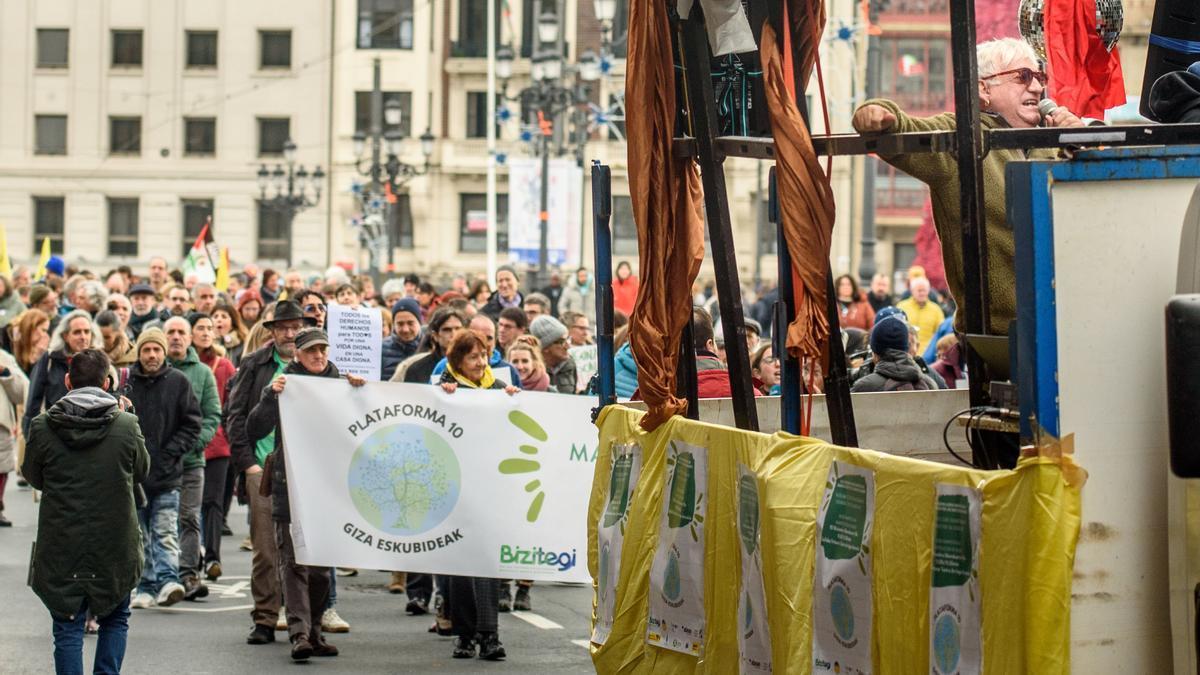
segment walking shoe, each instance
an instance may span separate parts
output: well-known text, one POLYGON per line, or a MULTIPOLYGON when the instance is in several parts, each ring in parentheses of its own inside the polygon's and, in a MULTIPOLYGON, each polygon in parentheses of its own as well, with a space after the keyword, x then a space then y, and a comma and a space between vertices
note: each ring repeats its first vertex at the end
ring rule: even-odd
POLYGON ((310 637, 310 643, 312 646, 312 654, 316 657, 335 657, 339 655, 339 651, 337 647, 325 641, 324 637, 310 637))
POLYGON ((506 658, 506 652, 498 638, 498 633, 482 633, 479 638, 479 658, 484 660, 497 661, 502 660, 506 658))
POLYGON ((336 576, 341 577, 352 577, 358 575, 358 570, 353 568, 336 567, 335 570, 336 576))
POLYGON ((339 616, 335 608, 330 607, 322 614, 321 623, 323 631, 330 633, 348 633, 350 630, 350 625, 339 616))
POLYGON ((152 594, 144 592, 138 592, 133 598, 130 603, 130 607, 136 609, 144 609, 152 607, 155 605, 155 598, 152 594))
POLYGON ((498 611, 502 613, 506 613, 511 611, 513 607, 513 598, 510 590, 506 585, 502 587, 498 603, 498 611))
POLYGON ((472 639, 464 636, 458 636, 455 641, 452 653, 452 658, 461 659, 474 658, 476 655, 475 643, 472 639))
POLYGON ((288 625, 286 607, 281 605, 277 618, 275 626, 275 631, 288 631, 288 625))
POLYGON ((232 536, 233 532, 226 522, 223 522, 221 529, 221 536, 232 536))
POLYGON ((291 658, 295 661, 302 661, 306 660, 312 656, 314 651, 307 635, 299 634, 292 639, 291 658))
POLYGON ((454 634, 452 625, 448 619, 437 618, 427 631, 430 633, 435 633, 440 636, 450 636, 454 634))
POLYGON ((253 544, 251 539, 248 535, 240 544, 239 549, 245 551, 253 551, 253 544))
POLYGON ((184 595, 184 600, 191 601, 207 597, 209 593, 209 588, 194 576, 188 576, 183 579, 183 585, 185 590, 184 595))
POLYGON ((12 521, 8 520, 4 515, 2 511, 0 511, 0 527, 12 527, 13 525, 12 521))
POLYGON ((247 643, 253 645, 261 645, 275 642, 275 637, 274 632, 269 625, 259 624, 255 624, 254 627, 247 637, 247 643))
POLYGON ((531 609, 530 588, 527 586, 518 586, 515 598, 513 601, 513 610, 530 611, 531 609))
POLYGON ((155 600, 159 606, 164 607, 172 605, 182 600, 185 594, 185 589, 181 584, 174 582, 169 582, 161 588, 155 600))
POLYGON ((219 561, 211 561, 206 568, 206 576, 209 581, 217 581, 223 572, 221 565, 219 561))
POLYGON ((391 572, 391 579, 387 587, 390 594, 401 594, 405 592, 407 577, 407 572, 391 572))
POLYGON ((424 615, 428 613, 428 600, 418 597, 416 598, 411 598, 406 605, 405 611, 414 616, 424 615))
POLYGON ((18 477, 16 484, 18 488, 26 489, 30 488, 30 484, 22 477, 18 477))

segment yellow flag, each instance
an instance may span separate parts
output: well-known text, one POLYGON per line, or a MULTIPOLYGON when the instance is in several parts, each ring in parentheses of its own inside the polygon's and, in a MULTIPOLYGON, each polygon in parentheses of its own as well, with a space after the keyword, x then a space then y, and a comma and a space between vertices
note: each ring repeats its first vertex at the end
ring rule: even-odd
POLYGON ((6 233, 5 228, 0 227, 0 274, 6 278, 11 278, 11 267, 9 255, 7 250, 6 233))
POLYGON ((42 243, 40 256, 36 272, 37 278, 44 278, 46 275, 46 265, 49 261, 51 256, 51 243, 48 237, 45 237, 42 243))
POLYGON ((229 260, 228 247, 221 247, 219 261, 216 273, 215 287, 221 292, 227 292, 230 278, 229 271, 229 260))

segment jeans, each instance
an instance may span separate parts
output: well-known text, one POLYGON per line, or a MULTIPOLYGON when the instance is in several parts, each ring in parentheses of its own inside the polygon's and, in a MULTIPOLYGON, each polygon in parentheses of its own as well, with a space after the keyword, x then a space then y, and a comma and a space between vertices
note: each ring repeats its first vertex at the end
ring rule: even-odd
MULTIPOLYGON (((120 672, 125 652, 130 612, 129 599, 127 598, 108 615, 98 619, 100 628, 93 667, 93 672, 99 675, 114 675, 120 672)), ((57 675, 80 675, 84 674, 83 661, 83 643, 87 603, 86 598, 78 612, 72 620, 53 619, 55 671, 57 675)))
POLYGON ((143 574, 137 589, 139 593, 157 594, 166 583, 179 583, 179 555, 178 528, 180 491, 176 489, 148 497, 148 506, 137 510, 143 539, 144 555, 143 574))
POLYGON ((192 467, 184 470, 182 477, 182 486, 179 503, 179 527, 180 549, 179 570, 182 577, 199 577, 201 562, 201 529, 200 518, 204 489, 205 467, 192 467))
POLYGON ((336 571, 336 567, 331 569, 330 578, 330 584, 328 600, 325 608, 330 609, 336 606, 337 598, 336 577, 337 579, 336 571))
POLYGON ((224 496, 226 491, 229 457, 208 460, 204 469, 204 485, 202 505, 202 522, 204 557, 203 563, 217 562, 221 560, 220 551, 221 535, 225 514, 224 496))

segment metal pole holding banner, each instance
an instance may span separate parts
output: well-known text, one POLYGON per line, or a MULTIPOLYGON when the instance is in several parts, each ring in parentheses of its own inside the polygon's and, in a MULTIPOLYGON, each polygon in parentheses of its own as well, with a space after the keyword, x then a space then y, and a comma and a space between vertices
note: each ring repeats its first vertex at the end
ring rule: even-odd
POLYGON ((792 434, 801 434, 800 406, 802 402, 801 373, 799 361, 790 354, 786 348, 787 328, 795 314, 795 303, 792 262, 783 231, 778 225, 780 221, 776 177, 776 167, 772 166, 769 173, 768 192, 768 217, 770 222, 776 226, 777 244, 778 290, 779 298, 775 304, 772 334, 772 353, 780 362, 781 416, 781 429, 792 434))
POLYGON ((601 408, 616 402, 613 327, 612 262, 612 239, 610 226, 611 210, 611 168, 594 159, 591 178, 596 280, 597 335, 598 379, 599 404, 601 408))

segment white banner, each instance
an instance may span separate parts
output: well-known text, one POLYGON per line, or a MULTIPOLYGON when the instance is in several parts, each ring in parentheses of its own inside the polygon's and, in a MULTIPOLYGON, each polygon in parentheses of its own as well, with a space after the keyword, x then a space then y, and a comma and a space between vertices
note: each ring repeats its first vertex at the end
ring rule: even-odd
POLYGON ((303 564, 546 581, 591 582, 586 566, 587 516, 598 431, 590 422, 591 398, 526 391, 510 396, 499 390, 459 390, 453 395, 423 384, 373 383, 354 389, 346 381, 290 375, 280 403, 296 559, 303 564))
POLYGON ((613 624, 624 539, 625 525, 628 519, 628 508, 640 474, 642 450, 640 445, 631 443, 613 446, 606 507, 601 514, 597 526, 598 568, 596 611, 596 619, 591 639, 593 643, 604 644, 607 640, 613 624))
MULTIPOLYGON (((583 172, 573 159, 551 159, 549 163, 547 255, 548 265, 575 268, 579 263, 582 220, 582 190, 583 172)), ((533 157, 511 157, 506 161, 509 169, 508 238, 510 261, 537 265, 540 246, 541 178, 541 160, 533 157)))
POLYGON ((327 307, 328 312, 327 325, 330 344, 329 358, 342 374, 354 374, 371 381, 381 380, 382 342, 382 315, 378 310, 365 308, 358 309, 348 306, 331 303, 327 307))
POLYGON ((832 461, 817 521, 818 536, 813 593, 813 672, 832 672, 835 663, 841 672, 850 675, 864 675, 872 672, 871 647, 872 633, 872 557, 870 546, 874 512, 874 477, 872 471, 849 463, 832 461))
POLYGON ((692 655, 699 655, 704 645, 706 621, 704 595, 705 525, 707 478, 706 449, 672 439, 669 447, 658 543, 650 570, 647 643, 692 655))
POLYGON ((738 503, 738 522, 740 546, 741 572, 739 600, 739 629, 740 673, 772 673, 771 644, 763 580, 758 487, 755 473, 743 464, 739 463, 738 503))
POLYGON ((938 484, 936 489, 935 520, 930 601, 930 674, 935 675, 950 675, 982 672, 981 627, 981 597, 978 577, 981 525, 981 498, 978 490, 963 486, 938 484))
POLYGON ((576 366, 577 381, 576 386, 576 392, 581 393, 585 391, 592 377, 598 370, 598 348, 594 344, 568 348, 568 351, 576 366))

